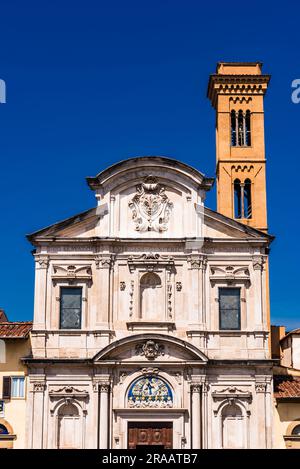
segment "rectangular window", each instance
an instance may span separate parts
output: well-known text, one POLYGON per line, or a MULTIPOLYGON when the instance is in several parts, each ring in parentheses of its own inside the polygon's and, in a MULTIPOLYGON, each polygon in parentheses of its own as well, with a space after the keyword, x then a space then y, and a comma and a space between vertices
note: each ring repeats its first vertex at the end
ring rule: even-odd
POLYGON ((25 396, 25 387, 24 385, 25 381, 24 377, 12 377, 11 397, 16 398, 24 398, 25 396))
POLYGON ((62 287, 60 291, 61 294, 60 299, 60 329, 81 329, 82 298, 82 288, 68 288, 62 287))
POLYGON ((219 312, 220 330, 240 330, 241 326, 240 323, 240 288, 219 288, 219 312))

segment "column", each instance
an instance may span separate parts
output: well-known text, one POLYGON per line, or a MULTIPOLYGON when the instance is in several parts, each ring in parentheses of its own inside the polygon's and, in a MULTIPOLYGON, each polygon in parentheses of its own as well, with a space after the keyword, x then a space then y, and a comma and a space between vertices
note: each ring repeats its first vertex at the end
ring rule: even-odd
POLYGON ((202 448, 207 450, 208 446, 208 383, 204 382, 201 389, 202 393, 201 406, 202 404, 202 414, 201 412, 202 419, 201 423, 202 431, 202 448))
POLYGON ((100 254, 96 256, 95 260, 97 272, 96 278, 99 283, 98 290, 98 298, 97 317, 96 322, 97 326, 101 326, 108 327, 110 319, 110 300, 111 302, 110 293, 110 272, 111 268, 112 258, 110 254, 100 254))
POLYGON ((100 436, 99 440, 100 444, 100 449, 109 449, 108 440, 108 434, 109 426, 108 428, 109 418, 109 390, 110 388, 108 384, 101 384, 100 387, 100 436))
POLYGON ((33 415, 32 424, 32 449, 43 449, 43 436, 44 404, 44 392, 47 385, 42 381, 36 381, 32 383, 33 387, 33 400, 32 417, 33 415))
MULTIPOLYGON (((265 395, 266 391, 266 384, 263 378, 262 381, 257 380, 255 384, 256 398, 257 427, 257 436, 256 447, 260 449, 264 449, 268 448, 267 437, 267 423, 265 395)), ((249 447, 253 446, 253 442, 250 441, 249 447)))
POLYGON ((200 407, 200 400, 201 384, 191 384, 191 396, 192 402, 191 406, 192 432, 192 449, 201 449, 201 430, 200 407))
POLYGON ((34 307, 34 324, 33 329, 40 330, 45 330, 46 314, 46 310, 47 288, 46 289, 47 281, 47 275, 48 267, 49 263, 48 256, 37 255, 35 261, 36 259, 35 276, 35 284, 34 307))

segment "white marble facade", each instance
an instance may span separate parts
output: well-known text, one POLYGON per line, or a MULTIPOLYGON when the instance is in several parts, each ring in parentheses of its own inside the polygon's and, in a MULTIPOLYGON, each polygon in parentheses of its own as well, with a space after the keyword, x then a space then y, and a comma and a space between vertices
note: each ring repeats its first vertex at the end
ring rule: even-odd
POLYGON ((96 193, 97 207, 32 234, 29 238, 33 245, 36 269, 34 320, 32 336, 33 357, 26 361, 29 368, 28 411, 28 448, 128 448, 129 425, 163 422, 171 428, 171 448, 272 448, 272 365, 269 352, 266 264, 271 237, 204 207, 205 195, 214 182, 186 164, 165 157, 140 157, 123 161, 88 179, 89 186, 96 193), (236 329, 220 329, 219 288, 240 288, 240 327, 236 329), (67 329, 60 326, 62 288, 81 288, 81 327, 67 329))

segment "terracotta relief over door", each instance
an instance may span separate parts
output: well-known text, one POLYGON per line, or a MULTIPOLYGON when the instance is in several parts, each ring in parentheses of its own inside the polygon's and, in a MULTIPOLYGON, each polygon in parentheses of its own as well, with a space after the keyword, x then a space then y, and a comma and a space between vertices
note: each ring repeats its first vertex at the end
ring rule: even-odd
POLYGON ((142 448, 146 446, 157 447, 161 449, 172 449, 173 431, 173 424, 170 422, 129 422, 128 425, 128 449, 142 448))

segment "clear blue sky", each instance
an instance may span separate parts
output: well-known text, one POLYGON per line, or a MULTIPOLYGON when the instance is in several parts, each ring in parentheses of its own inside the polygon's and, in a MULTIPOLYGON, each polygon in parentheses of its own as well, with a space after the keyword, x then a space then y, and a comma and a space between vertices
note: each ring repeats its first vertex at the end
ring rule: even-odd
MULTIPOLYGON (((166 155, 187 162, 211 177, 215 174, 215 146, 214 111, 206 97, 208 75, 214 71, 217 61, 263 61, 265 73, 273 74, 265 102, 269 224, 271 233, 276 235, 271 254, 271 296, 272 322, 293 328, 300 326, 298 289, 299 251, 299 184, 296 180, 300 169, 299 154, 300 106, 291 102, 291 81, 300 77, 299 28, 300 5, 295 2, 276 3, 259 1, 223 3, 186 0, 145 0, 27 1, 2 0, 0 10, 1 18, 0 41, 0 77, 7 83, 7 104, 0 104, 1 206, 0 303, 11 320, 32 319, 33 304, 34 267, 30 244, 24 239, 26 234, 94 206, 95 200, 85 181, 85 176, 92 176, 114 162, 135 155, 166 155)), ((207 206, 215 208, 215 191, 207 198, 207 206)))

